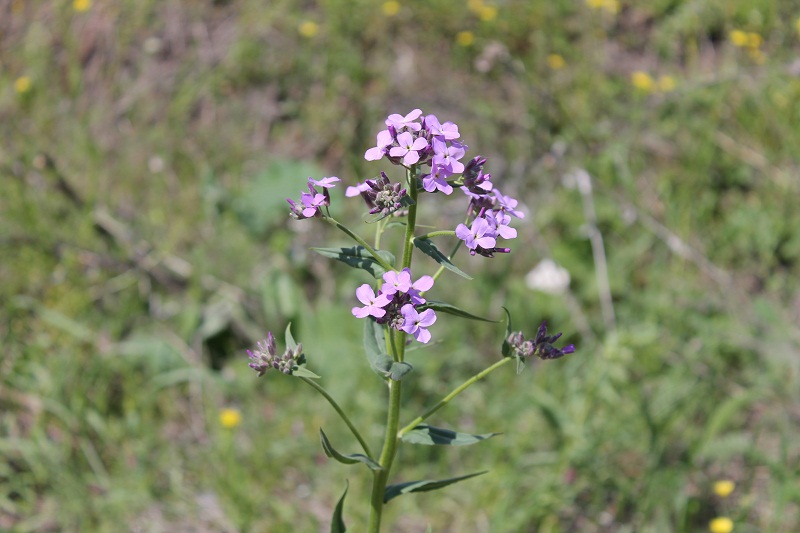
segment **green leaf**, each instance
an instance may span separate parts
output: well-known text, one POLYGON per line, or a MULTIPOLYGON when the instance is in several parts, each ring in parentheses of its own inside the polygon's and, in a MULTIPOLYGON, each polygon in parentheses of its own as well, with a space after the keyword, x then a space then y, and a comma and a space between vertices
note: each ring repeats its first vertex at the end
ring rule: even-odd
POLYGON ((304 377, 312 379, 320 379, 320 376, 307 369, 305 366, 295 366, 292 370, 292 376, 299 377, 304 377))
POLYGON ((435 311, 473 320, 497 323, 498 321, 478 316, 463 310, 453 305, 443 302, 429 300, 419 308, 423 309, 432 309, 435 311))
POLYGON ((425 480, 409 482, 391 485, 386 487, 384 494, 384 504, 392 499, 403 494, 414 492, 424 492, 436 490, 463 480, 478 476, 487 473, 483 471, 467 475, 441 480, 425 480))
POLYGON ((509 311, 506 307, 502 307, 503 311, 505 312, 507 323, 506 329, 506 333, 504 338, 501 352, 504 357, 510 357, 512 354, 512 350, 508 340, 511 334, 511 316, 509 311))
POLYGON ((373 318, 368 317, 365 321, 364 342, 364 346, 368 361, 373 371, 382 377, 391 379, 395 381, 399 381, 414 368, 412 365, 406 362, 395 362, 385 351, 386 345, 384 327, 376 322, 373 318))
POLYGON ((320 428, 320 436, 323 449, 327 456, 336 460, 341 463, 351 465, 349 464, 363 463, 372 470, 377 471, 382 470, 382 467, 375 461, 366 455, 360 454, 353 454, 345 455, 335 450, 324 432, 320 428))
POLYGON ((298 345, 294 339, 291 333, 291 321, 287 326, 285 333, 285 342, 287 347, 294 352, 297 349, 298 345))
MULTIPOLYGON (((311 249, 326 257, 340 261, 351 267, 364 270, 371 274, 375 279, 380 279, 387 270, 361 245, 357 246, 336 248, 326 248, 312 247, 311 249)), ((394 255, 390 252, 382 250, 377 250, 377 254, 388 264, 394 264, 395 260, 394 255)))
POLYGON ((501 434, 499 433, 477 434, 471 434, 456 432, 455 431, 426 425, 419 425, 402 436, 402 441, 414 444, 431 445, 445 445, 460 446, 473 444, 501 434))
POLYGON ((415 246, 421 251, 432 258, 438 263, 449 270, 471 281, 473 278, 458 268, 439 250, 431 240, 427 239, 420 239, 418 238, 413 241, 415 246))
POLYGON ((346 481, 346 487, 335 508, 332 519, 330 533, 346 533, 346 527, 342 518, 344 501, 349 488, 349 482, 346 481))

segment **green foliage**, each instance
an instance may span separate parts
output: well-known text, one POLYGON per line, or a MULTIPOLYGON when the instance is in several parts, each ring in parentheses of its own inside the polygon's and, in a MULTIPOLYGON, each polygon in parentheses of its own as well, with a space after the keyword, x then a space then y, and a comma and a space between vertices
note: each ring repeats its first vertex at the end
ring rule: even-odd
POLYGON ((462 476, 455 477, 441 480, 423 480, 390 485, 386 487, 384 498, 385 503, 396 497, 404 494, 416 492, 426 492, 440 489, 452 484, 487 473, 484 471, 462 476))
MULTIPOLYGON (((457 122, 471 151, 489 156, 489 170, 530 208, 511 255, 492 259, 459 257, 458 266, 482 283, 449 284, 445 272, 429 296, 485 317, 504 304, 527 334, 545 319, 577 344, 577 352, 556 365, 537 362, 520 375, 498 371, 437 414, 436 425, 474 430, 512 419, 514 428, 474 449, 403 446, 408 479, 493 467, 479 484, 454 485, 434 498, 396 498, 384 519, 415 531, 540 531, 705 531, 714 515, 732 516, 737 530, 797 532, 798 429, 791 417, 800 401, 797 310, 800 270, 800 214, 797 204, 800 89, 795 72, 798 6, 786 0, 622 2, 618 14, 592 9, 584 2, 497 2, 494 19, 443 0, 403 4, 396 17, 385 16, 380 2, 144 2, 94 3, 87 13, 74 12, 71 2, 11 2, 2 12, 0 58, 0 529, 14 531, 192 530, 314 531, 341 515, 340 471, 315 442, 321 425, 336 443, 350 436, 300 381, 272 375, 258 380, 246 367, 245 347, 289 322, 327 386, 350 412, 358 408, 368 441, 381 437, 373 371, 363 366, 359 325, 348 313, 361 272, 333 280, 331 264, 304 251, 332 235, 312 221, 287 222, 285 198, 296 198, 309 175, 337 174, 349 186, 375 174, 362 157, 388 113, 420 108, 457 122), (603 323, 580 193, 561 186, 572 167, 591 173, 598 228, 604 239, 617 326, 603 323), (522 279, 544 257, 552 258, 571 273, 569 292, 556 295, 530 291, 522 279), (675 91, 641 92, 629 83, 633 69, 675 79, 675 91), (761 34, 763 63, 729 41, 733 29, 761 34), (736 480, 737 490, 723 501, 712 494, 711 482, 724 477, 736 480), (241 410, 242 423, 227 430, 217 420, 223 406, 241 410), (305 20, 319 24, 317 34, 304 38, 296 29, 305 20), (21 76, 31 79, 29 91, 17 94, 14 85, 21 76), (548 67, 549 54, 562 55, 564 68, 548 67), (475 37, 468 47, 455 41, 462 30, 475 37)), ((403 379, 408 412, 423 412, 442 396, 442 383, 466 378, 498 358, 496 326, 442 316, 441 344, 406 354, 416 370, 403 379)), ((356 218, 365 210, 358 198, 345 201, 342 186, 331 191, 337 219, 356 218)), ((366 469, 349 484, 350 499, 362 501, 369 491, 366 469)), ((437 195, 434 215, 452 215, 449 199, 437 195)), ((348 522, 363 530, 365 511, 353 505, 348 522)), ((440 265, 418 254, 414 269, 440 265)))
POLYGON ((425 425, 419 425, 407 432, 402 437, 402 441, 410 443, 428 445, 442 445, 461 446, 468 445, 483 441, 501 433, 475 434, 462 433, 451 430, 425 425))
POLYGON ((341 463, 348 465, 362 463, 366 465, 371 470, 375 471, 383 469, 376 461, 360 453, 346 455, 342 454, 334 449, 328 438, 321 428, 320 430, 320 436, 323 449, 326 455, 330 458, 332 458, 341 463))

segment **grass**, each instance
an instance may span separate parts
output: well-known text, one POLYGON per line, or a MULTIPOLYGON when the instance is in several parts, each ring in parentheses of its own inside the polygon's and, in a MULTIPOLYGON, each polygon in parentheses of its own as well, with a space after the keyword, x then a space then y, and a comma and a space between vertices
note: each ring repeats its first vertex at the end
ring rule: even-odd
MULTIPOLYGON (((97 3, 80 13, 68 2, 8 2, 0 5, 0 460, 0 529, 14 531, 170 531, 324 531, 347 478, 346 522, 356 531, 366 521, 367 475, 327 461, 317 440, 320 426, 344 452, 357 446, 330 408, 297 380, 254 377, 242 357, 253 341, 292 322, 314 369, 377 445, 383 417, 383 389, 362 361, 359 323, 345 316, 360 275, 307 252, 307 246, 339 242, 329 230, 287 220, 283 198, 297 194, 307 176, 337 175, 351 184, 384 168, 361 159, 385 115, 417 108, 457 122, 473 153, 488 155, 491 171, 531 209, 512 255, 479 262, 462 255, 458 264, 481 281, 465 284, 445 274, 436 297, 496 317, 504 304, 529 331, 544 318, 579 347, 575 355, 522 373, 498 372, 431 419, 432 424, 504 435, 465 450, 400 449, 401 479, 442 477, 489 469, 489 474, 434 494, 399 497, 388 506, 385 521, 399 531, 705 531, 714 516, 731 516, 737 531, 795 532, 800 524, 798 440, 800 219, 797 209, 800 90, 795 59, 800 45, 797 7, 788 1, 624 2, 617 13, 580 2, 497 2, 494 17, 477 4, 457 10, 447 1, 404 3, 393 17, 372 2, 263 2, 235 0, 201 4, 156 1, 97 3), (578 168, 591 174, 598 229, 604 240, 616 326, 604 322, 581 194, 563 179, 578 168), (546 256, 570 270, 570 293, 556 297, 527 289, 523 276, 546 256), (635 71, 676 80, 674 90, 642 91, 630 81, 635 71), (761 35, 760 56, 728 39, 734 29, 761 35), (243 412, 239 427, 222 428, 218 414, 229 406, 243 412), (737 482, 731 497, 715 496, 712 482, 725 478, 737 482), (467 47, 456 43, 464 30, 475 39, 467 47), (561 69, 548 64, 551 53, 564 57, 561 69), (317 33, 297 31, 304 22, 317 23, 317 33)), ((406 381, 409 418, 498 356, 499 328, 444 317, 437 326, 442 344, 412 354, 416 370, 406 381)), ((362 208, 338 198, 337 219, 359 219, 362 208)), ((445 204, 424 214, 450 226, 455 213, 445 204)))

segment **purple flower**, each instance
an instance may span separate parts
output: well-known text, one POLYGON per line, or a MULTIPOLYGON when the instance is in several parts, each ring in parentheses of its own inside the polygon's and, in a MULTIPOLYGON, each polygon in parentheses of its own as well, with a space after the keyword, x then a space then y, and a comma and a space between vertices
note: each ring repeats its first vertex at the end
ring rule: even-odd
POLYGON ((411 273, 409 268, 406 268, 399 272, 395 271, 388 271, 384 273, 382 277, 385 282, 381 288, 381 293, 388 295, 393 295, 398 292, 403 293, 407 293, 412 286, 411 273))
POLYGON ((511 220, 511 216, 503 211, 499 210, 497 211, 486 211, 486 218, 492 227, 497 236, 507 239, 513 239, 517 237, 517 233, 516 229, 512 228, 508 225, 511 220))
POLYGON ((369 149, 365 154, 365 159, 369 161, 373 161, 381 159, 386 154, 386 147, 390 146, 394 141, 393 137, 389 129, 380 131, 377 135, 377 145, 374 147, 369 149))
POLYGON ((424 190, 431 192, 438 190, 447 195, 451 194, 453 190, 453 187, 447 183, 446 178, 452 175, 452 172, 441 166, 434 164, 431 170, 431 173, 423 177, 422 181, 424 190))
POLYGON ((495 235, 493 230, 488 222, 485 218, 479 217, 473 221, 471 228, 467 228, 465 224, 459 224, 456 230, 456 236, 460 239, 464 241, 466 245, 470 250, 474 250, 478 247, 485 249, 490 249, 495 247, 496 243, 495 235))
POLYGON ((432 335, 426 328, 432 325, 436 320, 436 316, 435 311, 428 309, 419 314, 412 304, 406 304, 401 308, 401 313, 405 320, 401 329, 407 333, 414 335, 415 339, 422 343, 428 343, 432 335))
POLYGON ((459 143, 453 143, 448 147, 446 142, 438 138, 434 137, 432 144, 434 152, 432 163, 445 168, 453 174, 457 174, 463 172, 466 166, 458 160, 465 155, 465 149, 459 143))
POLYGON ((301 193, 301 203, 305 206, 302 211, 302 215, 307 218, 315 216, 321 206, 326 205, 326 197, 322 194, 317 193, 313 195, 309 193, 301 193))
POLYGON ((319 186, 326 189, 334 187, 337 183, 341 181, 338 177, 325 177, 320 180, 315 180, 309 176, 308 183, 317 186, 319 186))
POLYGON ((358 307, 353 307, 351 313, 358 318, 364 318, 368 316, 373 316, 377 318, 383 317, 387 312, 382 308, 388 305, 390 301, 385 295, 380 293, 376 296, 371 286, 367 284, 362 284, 356 291, 356 296, 365 306, 360 308, 358 307))
POLYGON ((353 197, 358 196, 362 193, 367 191, 371 189, 369 185, 366 182, 362 183, 358 183, 356 187, 348 186, 345 192, 345 197, 353 197))
POLYGON ((399 146, 390 148, 389 155, 393 157, 403 157, 403 163, 406 165, 412 165, 418 162, 420 158, 419 151, 423 150, 428 147, 428 143, 424 138, 420 137, 415 138, 409 131, 398 134, 397 139, 399 146))
POLYGON ((496 187, 493 191, 497 204, 500 206, 501 210, 510 214, 515 217, 522 219, 525 217, 524 213, 516 209, 518 204, 518 200, 512 197, 503 195, 496 187))
POLYGON ((423 112, 419 109, 414 109, 404 117, 398 114, 391 114, 385 122, 386 126, 393 127, 399 132, 401 129, 406 128, 415 131, 420 131, 421 127, 419 123, 414 122, 423 112))
POLYGON ((421 296, 420 292, 425 292, 431 289, 434 283, 434 278, 428 275, 424 275, 414 282, 411 287, 407 292, 411 300, 412 304, 417 305, 425 304, 426 300, 421 296))
POLYGON ((435 115, 427 115, 424 120, 425 127, 433 136, 438 137, 444 140, 451 140, 456 139, 460 136, 457 125, 449 121, 442 124, 440 123, 435 115))

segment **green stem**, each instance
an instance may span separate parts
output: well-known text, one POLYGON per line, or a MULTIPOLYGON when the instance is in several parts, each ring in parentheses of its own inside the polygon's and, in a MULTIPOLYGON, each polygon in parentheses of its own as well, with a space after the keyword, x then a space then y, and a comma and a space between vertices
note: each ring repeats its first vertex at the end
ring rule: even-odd
POLYGON ((368 445, 359 432, 338 404, 324 388, 313 380, 302 376, 300 379, 311 386, 321 394, 330 404, 339 415, 351 431, 360 444, 362 448, 368 457, 373 458, 372 453, 368 445))
POLYGON ((397 433, 397 437, 401 438, 404 434, 413 429, 451 401, 454 398, 469 387, 495 370, 514 360, 514 357, 505 357, 479 373, 475 375, 456 388, 430 409, 420 416, 404 427, 397 433))
POLYGON ((389 406, 384 444, 379 461, 382 469, 373 473, 373 483, 370 504, 370 517, 367 533, 379 533, 384 500, 384 495, 388 478, 396 452, 398 441, 399 413, 402 381, 389 380, 389 406))
POLYGON ((405 236, 404 241, 404 250, 401 268, 411 267, 411 262, 413 250, 413 243, 417 210, 417 201, 418 195, 416 173, 416 166, 409 167, 406 173, 407 177, 408 193, 413 201, 412 205, 409 206, 405 236))
POLYGON ((394 270, 394 267, 381 257, 373 247, 368 244, 365 240, 345 226, 333 218, 328 216, 322 218, 323 220, 336 227, 348 235, 359 244, 364 247, 383 268, 387 270, 394 270))
POLYGON ((454 230, 438 230, 416 237, 416 239, 429 239, 433 237, 440 236, 453 236, 456 234, 454 230))

